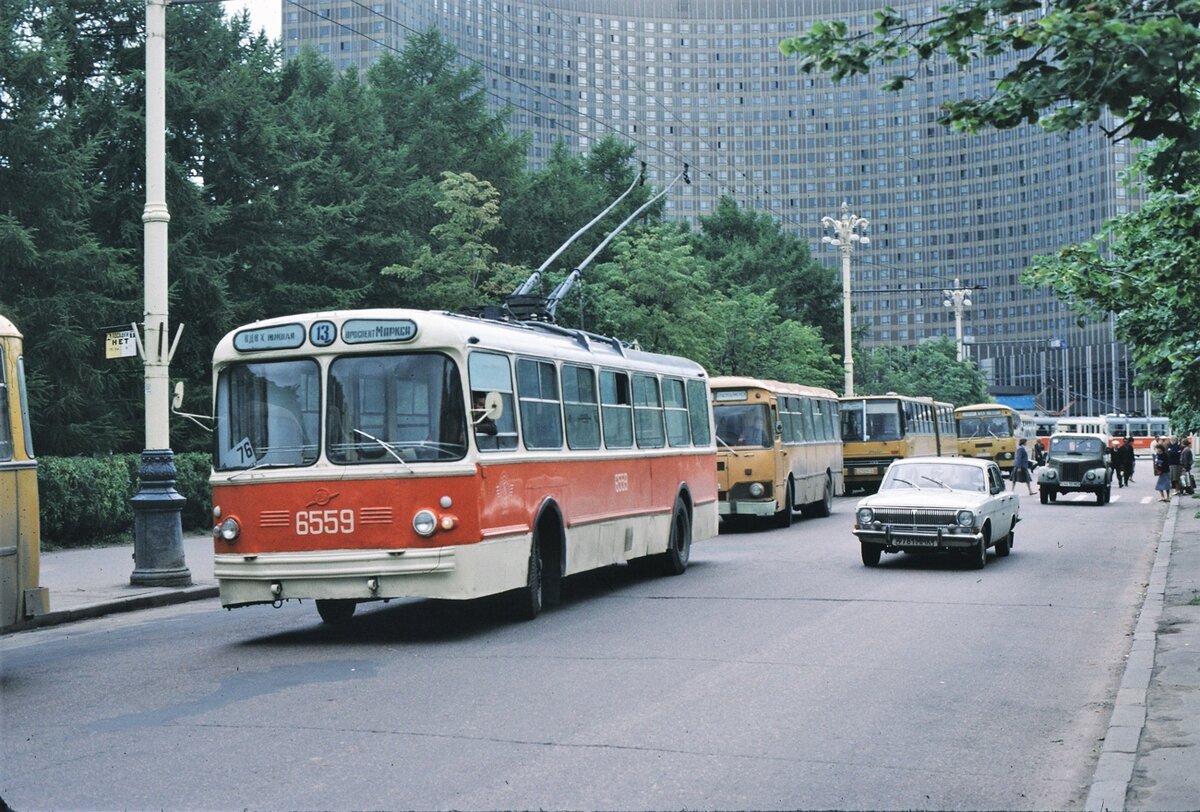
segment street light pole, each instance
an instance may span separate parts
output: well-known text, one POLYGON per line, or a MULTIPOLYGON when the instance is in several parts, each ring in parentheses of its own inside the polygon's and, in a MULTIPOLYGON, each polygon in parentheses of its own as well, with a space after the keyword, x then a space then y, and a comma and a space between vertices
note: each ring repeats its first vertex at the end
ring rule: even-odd
POLYGON ((851 312, 851 258, 855 242, 864 247, 871 243, 865 232, 869 227, 869 220, 849 213, 848 202, 843 202, 841 209, 841 216, 838 220, 828 216, 823 216, 821 222, 824 227, 833 229, 834 235, 823 235, 822 242, 840 249, 842 258, 844 356, 845 381, 844 386, 844 395, 849 397, 854 395, 853 384, 852 333, 851 312))
POLYGON ((970 306, 971 302, 969 297, 974 288, 970 287, 963 287, 956 277, 953 289, 943 289, 945 307, 954 307, 956 331, 957 359, 960 362, 964 360, 964 342, 962 324, 963 308, 970 306))
POLYGON ((168 333, 168 276, 167 267, 169 214, 166 199, 166 62, 165 51, 167 0, 146 0, 146 201, 144 211, 144 320, 140 346, 144 362, 145 424, 145 447, 141 456, 138 493, 131 499, 134 516, 134 569, 129 582, 139 586, 189 586, 193 581, 184 560, 180 512, 186 500, 175 490, 176 470, 169 438, 169 364, 171 348, 168 333))

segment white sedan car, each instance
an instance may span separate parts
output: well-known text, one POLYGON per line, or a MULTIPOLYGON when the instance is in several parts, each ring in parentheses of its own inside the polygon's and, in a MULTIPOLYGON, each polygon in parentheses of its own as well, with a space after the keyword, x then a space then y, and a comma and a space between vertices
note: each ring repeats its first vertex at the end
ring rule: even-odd
POLYGON ((894 461, 887 470, 877 493, 859 501, 855 514, 854 532, 860 541, 862 561, 867 566, 877 566, 883 552, 956 552, 966 554, 975 569, 986 565, 988 547, 994 547, 998 556, 1007 556, 1013 545, 1015 524, 1019 521, 1019 501, 1015 493, 1008 491, 1001 471, 994 461, 962 457, 918 457, 894 461))

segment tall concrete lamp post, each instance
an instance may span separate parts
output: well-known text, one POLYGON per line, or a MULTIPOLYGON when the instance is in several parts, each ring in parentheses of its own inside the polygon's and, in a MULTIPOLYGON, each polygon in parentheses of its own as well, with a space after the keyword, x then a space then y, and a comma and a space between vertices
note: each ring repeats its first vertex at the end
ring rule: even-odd
POLYGON ((970 295, 973 290, 973 287, 963 287, 956 277, 953 289, 944 289, 944 306, 948 308, 953 307, 955 316, 956 332, 957 358, 960 362, 964 360, 964 341, 962 323, 963 309, 971 305, 970 295))
POLYGON ((145 446, 141 458, 138 493, 131 500, 134 513, 134 569, 129 582, 139 586, 187 586, 193 582, 185 564, 180 514, 185 500, 175 489, 176 469, 169 439, 169 360, 175 346, 168 339, 168 281, 167 264, 169 216, 166 199, 166 148, 165 144, 166 72, 165 48, 167 0, 146 0, 146 202, 144 210, 144 319, 140 349, 144 361, 145 401, 145 446))
POLYGON ((865 234, 870 225, 868 220, 849 213, 848 202, 843 202, 841 209, 841 216, 838 220, 828 216, 822 217, 821 223, 825 228, 834 230, 834 235, 825 234, 822 238, 822 242, 840 249, 842 258, 844 351, 844 365, 845 373, 844 396, 853 396, 853 372, 851 306, 851 278, 850 274, 851 258, 855 244, 865 247, 870 244, 870 239, 865 234))

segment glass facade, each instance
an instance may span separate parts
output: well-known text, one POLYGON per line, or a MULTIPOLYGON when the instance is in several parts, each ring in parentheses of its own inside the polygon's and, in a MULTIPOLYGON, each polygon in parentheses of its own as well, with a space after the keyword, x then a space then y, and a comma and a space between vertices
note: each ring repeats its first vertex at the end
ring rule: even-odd
MULTIPOLYGON (((913 345, 932 338, 955 337, 954 309, 943 306, 943 292, 956 279, 974 288, 963 319, 967 354, 979 362, 996 394, 1032 395, 1041 408, 1088 414, 1143 411, 1147 394, 1134 389, 1126 350, 1114 341, 1108 320, 1080 326, 1075 315, 1048 290, 1028 290, 1017 281, 1032 257, 1096 235, 1103 221, 1135 206, 1122 181, 1133 155, 1129 147, 1111 144, 1098 129, 1062 135, 1027 127, 965 136, 936 124, 941 105, 947 100, 986 95, 1008 65, 993 57, 963 70, 952 64, 908 64, 837 84, 802 72, 778 51, 778 43, 823 19, 845 19, 853 26, 868 27, 879 3, 800 0, 466 0, 358 2, 354 0, 282 0, 284 53, 289 57, 311 44, 337 67, 364 70, 384 52, 401 50, 408 34, 437 27, 469 64, 480 65, 492 104, 513 106, 510 130, 531 133, 530 166, 538 168, 559 139, 579 153, 609 133, 634 144, 660 189, 688 162, 692 184, 671 190, 667 214, 695 222, 727 194, 748 209, 770 213, 833 269, 840 268, 838 252, 821 248, 821 216, 838 216, 842 202, 871 222, 871 246, 854 253, 851 284, 857 328, 866 328, 866 345, 913 345), (881 84, 901 70, 920 74, 902 93, 884 93, 881 84)), ((903 14, 933 13, 932 7, 906 0, 892 4, 903 14)))

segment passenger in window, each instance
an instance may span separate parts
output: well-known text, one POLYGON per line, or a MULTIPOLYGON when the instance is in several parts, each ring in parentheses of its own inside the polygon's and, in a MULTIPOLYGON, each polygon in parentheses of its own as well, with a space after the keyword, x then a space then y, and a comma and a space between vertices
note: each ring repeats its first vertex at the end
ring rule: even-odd
POLYGON ((484 392, 474 392, 473 397, 472 420, 474 424, 476 434, 492 436, 497 435, 497 427, 494 419, 486 416, 486 397, 484 392))

